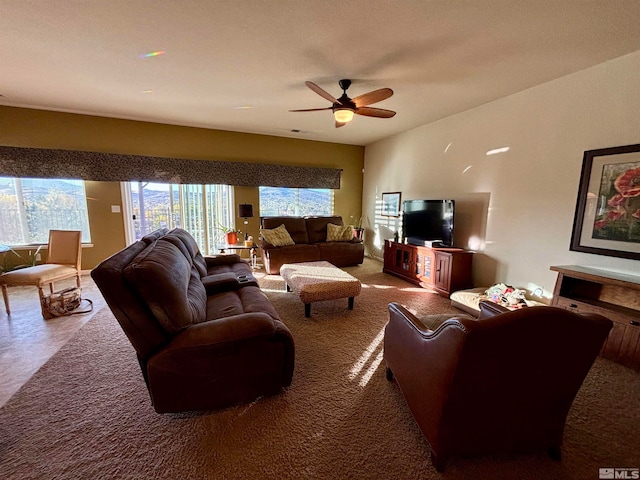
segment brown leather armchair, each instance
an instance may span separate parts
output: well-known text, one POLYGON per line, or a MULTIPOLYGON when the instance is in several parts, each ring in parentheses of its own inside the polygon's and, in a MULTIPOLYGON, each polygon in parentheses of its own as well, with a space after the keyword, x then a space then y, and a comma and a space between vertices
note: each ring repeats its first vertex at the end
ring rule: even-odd
POLYGON ((388 304, 390 319, 384 335, 384 357, 387 367, 387 379, 396 380, 416 421, 431 446, 431 459, 435 469, 442 472, 446 459, 453 455, 473 455, 547 449, 552 457, 559 460, 565 422, 570 406, 612 327, 611 321, 599 315, 581 315, 558 308, 542 306, 509 311, 489 302, 481 302, 481 316, 477 319, 462 315, 426 326, 434 317, 420 319, 397 303, 388 304))

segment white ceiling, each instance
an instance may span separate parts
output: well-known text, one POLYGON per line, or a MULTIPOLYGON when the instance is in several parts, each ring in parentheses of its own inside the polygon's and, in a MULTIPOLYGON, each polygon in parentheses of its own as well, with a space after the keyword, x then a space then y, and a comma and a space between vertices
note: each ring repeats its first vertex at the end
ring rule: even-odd
POLYGON ((0 0, 0 104, 42 109, 360 145, 422 125, 640 49, 640 0, 224 0, 0 0), (341 93, 337 83, 342 77, 354 80, 348 93, 352 97, 383 87, 393 88, 395 95, 373 106, 397 111, 395 118, 383 119, 358 116, 347 126, 335 129, 331 112, 291 113, 290 109, 329 107, 330 103, 307 88, 303 82, 310 79, 337 98, 341 93), (155 51, 166 51, 163 55, 145 58, 141 55, 155 51))

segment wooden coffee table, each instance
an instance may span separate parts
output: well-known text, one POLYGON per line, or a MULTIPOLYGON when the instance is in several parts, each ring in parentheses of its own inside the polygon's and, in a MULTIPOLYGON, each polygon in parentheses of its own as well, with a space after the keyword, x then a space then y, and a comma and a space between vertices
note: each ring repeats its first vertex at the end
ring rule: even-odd
POLYGON ((330 263, 325 261, 295 263, 281 265, 280 274, 286 282, 287 291, 294 291, 305 305, 305 317, 310 317, 311 303, 321 301, 348 298, 348 308, 353 309, 355 296, 359 295, 361 288, 361 284, 359 280, 330 263))

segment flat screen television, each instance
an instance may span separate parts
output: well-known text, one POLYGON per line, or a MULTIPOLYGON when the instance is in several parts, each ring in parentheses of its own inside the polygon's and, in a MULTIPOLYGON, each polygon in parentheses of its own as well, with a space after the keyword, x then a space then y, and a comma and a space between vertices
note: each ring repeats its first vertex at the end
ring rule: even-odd
POLYGON ((455 200, 405 200, 402 205, 403 237, 407 243, 417 245, 425 245, 425 242, 441 242, 442 246, 453 246, 454 216, 455 200))

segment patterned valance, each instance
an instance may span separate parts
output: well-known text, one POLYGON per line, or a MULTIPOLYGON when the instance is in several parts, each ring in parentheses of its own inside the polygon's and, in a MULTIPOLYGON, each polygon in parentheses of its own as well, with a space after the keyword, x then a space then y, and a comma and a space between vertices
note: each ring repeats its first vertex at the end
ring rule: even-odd
POLYGON ((262 186, 308 188, 340 188, 341 169, 211 160, 200 160, 80 151, 0 146, 0 176, 6 176, 28 178, 73 178, 96 181, 145 181, 165 183, 194 184, 224 184, 238 186, 262 186))

